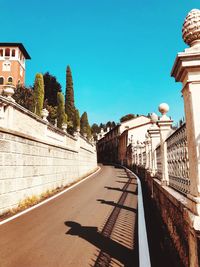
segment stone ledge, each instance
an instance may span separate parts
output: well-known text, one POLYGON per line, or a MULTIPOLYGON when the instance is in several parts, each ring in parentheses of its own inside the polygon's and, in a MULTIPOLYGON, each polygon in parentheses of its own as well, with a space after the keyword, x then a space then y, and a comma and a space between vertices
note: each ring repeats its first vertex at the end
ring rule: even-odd
POLYGON ((31 141, 36 142, 47 145, 54 147, 63 149, 68 150, 73 152, 78 153, 78 151, 66 146, 58 145, 53 143, 47 142, 31 136, 26 134, 20 133, 20 132, 8 129, 7 129, 0 127, 0 132, 1 132, 15 136, 20 137, 24 139, 27 139, 31 141))

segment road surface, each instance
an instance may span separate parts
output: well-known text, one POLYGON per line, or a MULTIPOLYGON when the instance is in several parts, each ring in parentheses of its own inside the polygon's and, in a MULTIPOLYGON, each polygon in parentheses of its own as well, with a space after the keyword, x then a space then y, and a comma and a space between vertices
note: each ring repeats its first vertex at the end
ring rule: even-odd
POLYGON ((100 172, 59 197, 7 223, 0 226, 0 267, 80 267, 117 266, 138 267, 137 216, 137 183, 134 177, 129 177, 125 170, 111 166, 103 166, 100 172))

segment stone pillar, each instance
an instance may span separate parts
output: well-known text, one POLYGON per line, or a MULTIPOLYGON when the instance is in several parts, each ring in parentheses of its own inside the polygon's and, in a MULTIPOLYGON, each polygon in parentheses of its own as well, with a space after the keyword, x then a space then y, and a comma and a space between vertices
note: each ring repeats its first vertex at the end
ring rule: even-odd
POLYGON ((161 183, 165 186, 170 184, 169 183, 168 166, 167 157, 167 144, 165 141, 167 138, 169 134, 170 131, 171 133, 172 123, 173 122, 169 117, 168 118, 166 114, 169 110, 169 106, 165 103, 163 103, 159 105, 159 111, 160 111, 162 115, 160 119, 157 123, 160 130, 160 139, 161 155, 162 173, 161 183))
POLYGON ((150 134, 146 133, 145 138, 145 146, 146 160, 145 169, 149 169, 149 146, 150 140, 149 135, 150 134))
POLYGON ((156 123, 158 119, 158 116, 154 113, 151 114, 151 118, 152 126, 148 129, 147 133, 148 132, 150 139, 150 144, 151 148, 150 155, 150 160, 149 169, 152 176, 155 176, 157 169, 156 149, 157 146, 160 141, 160 136, 159 129, 156 123))
POLYGON ((142 167, 144 163, 143 154, 143 145, 141 142, 139 145, 139 149, 140 153, 139 151, 141 160, 140 162, 140 164, 142 167))
POLYGON ((188 197, 191 201, 189 208, 196 214, 200 215, 200 10, 194 9, 187 16, 183 25, 183 38, 186 44, 190 45, 184 52, 178 53, 171 74, 177 82, 182 82, 182 91, 184 102, 187 136, 188 149, 189 165, 190 193, 188 197))

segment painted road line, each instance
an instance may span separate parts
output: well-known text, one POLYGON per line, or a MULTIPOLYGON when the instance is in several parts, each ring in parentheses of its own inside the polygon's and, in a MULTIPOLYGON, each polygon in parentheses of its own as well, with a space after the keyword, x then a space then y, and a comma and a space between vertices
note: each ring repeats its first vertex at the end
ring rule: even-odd
POLYGON ((32 210, 37 208, 56 198, 70 190, 77 186, 88 179, 91 178, 98 173, 101 169, 102 168, 98 167, 97 171, 96 171, 80 181, 69 187, 61 192, 58 193, 47 199, 25 210, 14 215, 13 216, 6 219, 0 222, 0 225, 2 225, 19 217, 31 211, 32 210))

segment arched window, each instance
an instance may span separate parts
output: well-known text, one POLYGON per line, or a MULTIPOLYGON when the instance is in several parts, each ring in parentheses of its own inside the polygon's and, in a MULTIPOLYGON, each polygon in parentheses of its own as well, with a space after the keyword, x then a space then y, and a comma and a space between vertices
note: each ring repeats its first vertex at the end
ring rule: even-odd
POLYGON ((2 77, 0 77, 0 85, 3 85, 4 83, 4 78, 2 77))
POLYGON ((5 56, 8 56, 9 58, 10 54, 10 50, 11 49, 7 48, 5 50, 5 56))
POLYGON ((15 57, 15 49, 12 49, 12 57, 15 57))
POLYGON ((13 78, 12 77, 8 77, 8 83, 12 83, 13 82, 13 78))
POLYGON ((0 57, 3 57, 3 49, 0 49, 0 57))

